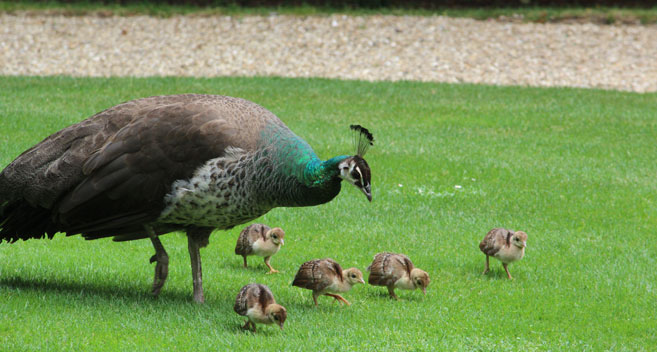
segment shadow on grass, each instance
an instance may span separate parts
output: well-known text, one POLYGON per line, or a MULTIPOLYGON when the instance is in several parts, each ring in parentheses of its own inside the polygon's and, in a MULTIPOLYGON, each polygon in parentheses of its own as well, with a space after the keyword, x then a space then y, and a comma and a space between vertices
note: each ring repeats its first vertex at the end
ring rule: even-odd
MULTIPOLYGON (((483 266, 481 267, 477 266, 473 266, 472 270, 472 274, 475 278, 479 278, 487 280, 492 280, 509 281, 506 273, 503 268, 501 264, 497 265, 493 265, 491 262, 490 268, 488 273, 483 274, 483 266)), ((513 276, 513 271, 512 274, 513 276)))
MULTIPOLYGON (((161 292, 159 297, 155 297, 150 294, 149 288, 141 285, 123 285, 119 287, 110 283, 92 283, 38 278, 28 279, 17 277, 0 278, 0 292, 10 292, 10 297, 29 302, 37 301, 50 305, 81 307, 91 310, 103 311, 108 308, 110 312, 123 311, 128 312, 139 311, 143 319, 150 320, 174 316, 186 316, 190 321, 202 324, 212 322, 213 328, 237 335, 244 333, 232 312, 235 297, 223 295, 217 298, 207 299, 205 304, 198 304, 192 300, 192 292, 171 290, 161 292)), ((137 319, 132 317, 127 319, 137 319)))
MULTIPOLYGON (((349 307, 339 302, 332 297, 324 296, 323 295, 318 297, 318 305, 315 307, 310 291, 308 291, 308 296, 304 295, 302 299, 300 300, 293 299, 288 301, 284 304, 288 311, 303 312, 300 314, 306 314, 312 312, 330 312, 336 309, 344 309, 349 307)), ((344 297, 353 305, 353 298, 344 297)))
POLYGON ((159 297, 155 297, 150 294, 150 286, 144 285, 112 285, 112 283, 99 283, 77 282, 66 280, 59 280, 39 278, 29 279, 18 277, 6 277, 0 279, 0 287, 16 291, 29 291, 37 293, 44 293, 56 295, 64 295, 68 298, 79 298, 80 304, 91 298, 95 305, 98 303, 98 299, 110 301, 120 300, 154 304, 165 303, 176 303, 178 304, 193 303, 191 290, 187 292, 163 289, 159 297))
POLYGON ((419 302, 429 299, 432 294, 430 285, 425 296, 420 290, 411 291, 407 290, 403 290, 397 289, 395 292, 399 299, 397 301, 390 295, 385 287, 382 287, 382 290, 371 291, 371 290, 367 292, 366 297, 378 300, 380 302, 398 302, 402 301, 419 302))
POLYGON ((227 332, 236 334, 237 335, 251 336, 255 337, 262 336, 277 336, 285 332, 285 329, 289 329, 284 327, 284 329, 282 332, 277 325, 273 324, 266 325, 264 324, 257 324, 256 328, 256 332, 249 330, 243 329, 242 326, 247 321, 246 317, 239 317, 241 318, 245 318, 240 321, 241 325, 239 324, 232 324, 228 327, 226 329, 227 332))
MULTIPOLYGON (((232 263, 232 261, 229 265, 229 268, 236 270, 245 270, 254 273, 268 273, 269 271, 269 267, 268 269, 262 260, 258 261, 248 262, 248 267, 245 268, 243 265, 243 262, 236 263, 232 263)), ((273 263, 271 263, 272 265, 273 267, 273 263)))

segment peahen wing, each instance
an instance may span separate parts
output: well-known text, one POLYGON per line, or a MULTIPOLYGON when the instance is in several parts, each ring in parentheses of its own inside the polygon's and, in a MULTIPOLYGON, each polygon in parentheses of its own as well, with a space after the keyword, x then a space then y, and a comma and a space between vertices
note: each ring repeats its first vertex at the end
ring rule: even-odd
POLYGON ((256 149, 259 136, 258 132, 268 123, 283 124, 273 114, 256 104, 240 99, 218 96, 194 95, 182 95, 146 98, 126 103, 102 112, 102 119, 111 120, 118 115, 125 124, 113 134, 94 134, 88 138, 105 138, 102 147, 90 154, 82 165, 79 180, 71 189, 62 192, 60 199, 54 206, 54 216, 61 229, 69 233, 84 233, 93 237, 140 232, 143 224, 155 220, 163 209, 164 197, 175 180, 189 178, 198 167, 211 159, 223 156, 227 147, 237 147, 247 151, 256 149))

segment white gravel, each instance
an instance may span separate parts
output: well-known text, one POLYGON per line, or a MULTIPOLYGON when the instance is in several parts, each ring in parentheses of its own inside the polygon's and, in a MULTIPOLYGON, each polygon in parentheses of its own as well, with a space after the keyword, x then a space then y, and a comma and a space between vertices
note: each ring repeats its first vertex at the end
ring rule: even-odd
POLYGON ((292 77, 321 77, 372 80, 409 80, 482 83, 509 85, 590 87, 641 92, 657 92, 657 26, 576 24, 527 24, 440 17, 386 16, 347 17, 342 15, 301 17, 293 16, 203 17, 185 16, 169 18, 137 17, 68 17, 44 15, 20 15, 0 14, 0 75, 140 76, 167 75, 192 76, 241 76, 268 75, 292 77))

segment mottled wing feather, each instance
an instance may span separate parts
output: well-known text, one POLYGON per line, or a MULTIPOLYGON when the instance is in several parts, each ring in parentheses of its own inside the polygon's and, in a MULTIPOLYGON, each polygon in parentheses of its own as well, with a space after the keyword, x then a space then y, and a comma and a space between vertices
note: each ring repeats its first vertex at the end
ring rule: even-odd
POLYGON ((273 294, 269 288, 268 286, 259 284, 257 285, 259 289, 257 296, 258 300, 258 302, 264 311, 270 304, 272 304, 276 303, 273 294))
POLYGON ((327 258, 322 260, 320 268, 326 272, 328 274, 333 275, 339 279, 337 280, 344 281, 343 273, 343 269, 341 267, 337 262, 330 258, 327 258))
POLYGON ((245 316, 248 310, 248 304, 247 306, 248 301, 247 299, 249 288, 253 285, 251 284, 249 285, 243 286, 237 296, 236 299, 234 307, 234 311, 240 315, 245 316))
POLYGON ((315 267, 319 264, 319 260, 314 260, 303 263, 298 270, 293 281, 292 285, 299 287, 313 290, 317 286, 316 283, 317 278, 315 276, 315 267))
POLYGON ((481 242, 479 246, 480 250, 487 255, 493 256, 505 245, 506 239, 510 232, 509 230, 502 228, 495 228, 490 230, 481 242))
POLYGON ((410 259, 405 255, 385 252, 377 254, 369 268, 370 272, 368 283, 372 285, 383 286, 390 286, 392 285, 406 274, 409 275, 414 266, 410 259))
POLYGON ((259 239, 265 240, 267 231, 271 228, 263 224, 252 224, 243 229, 240 234, 237 243, 235 250, 235 253, 239 255, 249 255, 253 253, 253 244, 259 239))
POLYGON ((248 284, 241 289, 237 296, 234 307, 234 311, 240 315, 245 316, 248 310, 259 305, 263 311, 269 305, 275 303, 275 300, 273 294, 268 286, 259 284, 248 284))
POLYGON ((252 244, 249 240, 249 236, 250 229, 252 225, 250 225, 242 230, 239 235, 235 249, 235 254, 240 255, 248 255, 252 253, 252 244))
POLYGON ((302 264, 297 273, 292 284, 295 286, 308 289, 315 291, 321 291, 332 284, 334 279, 336 278, 343 282, 342 270, 341 266, 336 262, 329 258, 309 261, 302 264))

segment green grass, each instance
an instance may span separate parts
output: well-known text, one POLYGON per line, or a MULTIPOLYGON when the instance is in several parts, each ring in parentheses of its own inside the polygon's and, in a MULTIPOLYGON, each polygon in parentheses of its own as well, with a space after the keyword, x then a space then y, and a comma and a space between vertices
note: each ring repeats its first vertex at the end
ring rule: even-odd
POLYGON ((352 351, 408 350, 583 351, 657 349, 657 243, 654 236, 657 225, 657 148, 657 95, 560 88, 549 89, 398 82, 375 83, 313 79, 247 78, 194 79, 190 78, 99 79, 0 77, 0 164, 2 168, 21 152, 53 132, 122 101, 150 95, 190 92, 223 94, 250 99, 270 109, 310 143, 322 159, 352 151, 349 123, 359 123, 371 129, 377 141, 366 157, 373 170, 373 201, 370 205, 357 189, 345 186, 338 197, 326 205, 308 208, 277 208, 258 221, 286 229, 286 245, 271 261, 281 274, 269 276, 260 258, 252 258, 250 269, 241 269, 241 258, 232 253, 240 228, 214 234, 203 253, 206 305, 191 303, 191 277, 185 237, 176 233, 162 237, 171 257, 170 276, 158 300, 148 296, 154 267, 147 262, 153 251, 148 240, 120 243, 104 240, 88 242, 77 236, 0 245, 0 345, 2 350, 148 351, 243 350, 329 350, 352 351), (332 257, 345 266, 356 266, 364 270, 375 253, 386 250, 407 253, 418 267, 428 271, 433 279, 426 297, 419 292, 399 291, 401 301, 391 301, 382 287, 358 286, 344 296, 354 305, 341 308, 323 296, 315 309, 308 291, 289 286, 300 263, 313 258, 332 257), (238 288, 251 281, 269 285, 290 314, 284 331, 261 325, 256 335, 238 330, 244 320, 231 310, 238 288), (482 277, 484 258, 477 245, 489 229, 499 226, 525 230, 529 235, 527 257, 509 267, 516 280, 508 282, 498 261, 492 261, 492 273, 482 277))
POLYGON ((304 16, 324 16, 334 14, 361 15, 405 15, 463 17, 481 20, 494 19, 507 19, 526 22, 591 22, 605 24, 620 24, 624 23, 641 24, 657 24, 657 6, 643 8, 639 7, 610 7, 606 6, 588 7, 540 7, 536 6, 514 7, 439 7, 431 9, 386 7, 382 8, 349 8, 321 7, 305 5, 299 6, 261 7, 170 5, 147 0, 139 1, 107 1, 103 3, 82 0, 65 2, 57 1, 22 0, 16 1, 0 0, 0 11, 12 13, 23 11, 69 15, 95 15, 106 16, 117 15, 121 16, 144 15, 167 17, 178 15, 196 15, 200 16, 223 15, 241 16, 250 15, 268 15, 273 13, 304 16))

